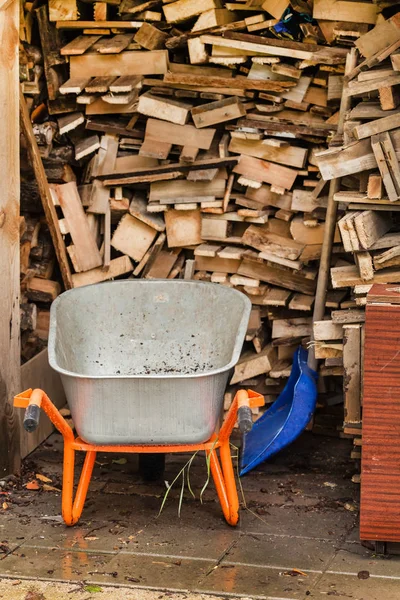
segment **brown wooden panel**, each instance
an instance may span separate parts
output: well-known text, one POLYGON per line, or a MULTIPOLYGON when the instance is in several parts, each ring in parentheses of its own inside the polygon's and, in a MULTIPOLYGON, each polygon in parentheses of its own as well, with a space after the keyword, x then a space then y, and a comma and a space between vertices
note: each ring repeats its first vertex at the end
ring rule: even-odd
MULTIPOLYGON (((57 408, 63 407, 66 403, 66 399, 59 374, 49 367, 47 349, 44 349, 37 355, 26 363, 21 368, 21 390, 32 388, 42 388, 48 395, 57 408)), ((32 433, 27 433, 23 428, 23 420, 25 411, 17 408, 16 413, 18 417, 20 428, 20 436, 21 458, 25 457, 44 441, 54 430, 53 425, 42 410, 38 429, 32 433)))
MULTIPOLYGON (((400 305, 388 304, 368 304, 366 311, 364 370, 363 427, 360 533, 361 539, 384 541, 400 541, 400 305)), ((380 302, 385 302, 385 286, 374 286, 374 297, 381 287, 380 302)), ((373 302, 372 295, 368 302, 373 302)))

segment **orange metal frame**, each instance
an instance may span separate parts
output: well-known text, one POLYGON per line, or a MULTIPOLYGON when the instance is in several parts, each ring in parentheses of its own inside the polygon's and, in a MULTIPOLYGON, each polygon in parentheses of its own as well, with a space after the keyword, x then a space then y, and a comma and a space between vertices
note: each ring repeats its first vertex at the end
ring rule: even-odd
POLYGON ((207 442, 199 444, 169 445, 99 445, 88 443, 78 437, 74 437, 73 430, 43 390, 39 389, 29 389, 14 397, 14 407, 25 408, 31 404, 35 404, 42 408, 54 425, 63 436, 64 444, 62 498, 62 516, 67 526, 72 526, 77 523, 82 513, 92 474, 97 452, 128 453, 153 453, 194 452, 202 450, 210 457, 210 466, 213 479, 224 516, 229 525, 235 526, 238 521, 239 502, 230 448, 230 437, 237 418, 238 406, 248 405, 252 408, 265 405, 263 396, 250 390, 242 390, 238 391, 223 423, 218 433, 214 433, 207 442), (74 490, 75 451, 82 451, 86 454, 75 496, 74 490), (219 448, 219 458, 217 453, 219 448))

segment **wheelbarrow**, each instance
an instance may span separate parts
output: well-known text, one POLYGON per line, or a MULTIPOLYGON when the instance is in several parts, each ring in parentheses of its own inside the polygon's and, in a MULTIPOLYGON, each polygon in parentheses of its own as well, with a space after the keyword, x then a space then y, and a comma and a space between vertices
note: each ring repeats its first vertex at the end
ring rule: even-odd
POLYGON ((225 519, 231 525, 237 525, 239 504, 230 449, 230 437, 237 418, 242 431, 249 430, 251 426, 251 407, 264 405, 264 398, 251 390, 238 392, 221 426, 224 392, 229 375, 240 355, 251 308, 249 299, 239 291, 208 283, 183 281, 133 280, 104 283, 70 290, 58 297, 51 306, 49 342, 49 364, 60 374, 78 437, 42 389, 28 390, 15 397, 13 405, 26 409, 24 426, 27 431, 35 431, 42 408, 64 438, 62 513, 66 525, 75 525, 81 516, 94 466, 97 452, 158 453, 204 451, 210 458, 210 468, 225 519), (87 452, 74 499, 74 468, 76 451, 87 452))

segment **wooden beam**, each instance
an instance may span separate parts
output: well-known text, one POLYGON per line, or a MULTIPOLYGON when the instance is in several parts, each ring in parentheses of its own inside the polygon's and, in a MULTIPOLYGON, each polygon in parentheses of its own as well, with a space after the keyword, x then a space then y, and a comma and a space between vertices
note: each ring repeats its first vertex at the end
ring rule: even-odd
POLYGON ((0 369, 0 477, 10 473, 18 473, 20 468, 19 429, 18 421, 13 408, 13 396, 20 391, 20 346, 19 342, 20 326, 19 237, 19 109, 18 103, 19 91, 18 35, 19 27, 19 2, 2 3, 0 10, 0 41, 2 50, 0 64, 0 103, 3 108, 3 117, 0 122, 0 167, 5 179, 0 189, 0 270, 2 284, 0 294, 1 309, 0 314, 0 350, 2 358, 0 369))

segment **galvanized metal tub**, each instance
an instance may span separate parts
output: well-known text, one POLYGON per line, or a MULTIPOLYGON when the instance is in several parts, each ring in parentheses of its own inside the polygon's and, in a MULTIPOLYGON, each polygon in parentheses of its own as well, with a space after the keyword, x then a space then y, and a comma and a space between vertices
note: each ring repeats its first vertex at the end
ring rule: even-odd
POLYGON ((251 308, 249 299, 238 291, 211 283, 174 280, 126 280, 99 284, 66 291, 54 301, 51 308, 49 343, 49 360, 51 367, 60 373, 76 430, 81 438, 94 444, 168 444, 199 443, 207 440, 216 428, 222 411, 224 393, 230 370, 238 360, 246 331, 251 308))

